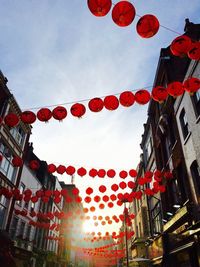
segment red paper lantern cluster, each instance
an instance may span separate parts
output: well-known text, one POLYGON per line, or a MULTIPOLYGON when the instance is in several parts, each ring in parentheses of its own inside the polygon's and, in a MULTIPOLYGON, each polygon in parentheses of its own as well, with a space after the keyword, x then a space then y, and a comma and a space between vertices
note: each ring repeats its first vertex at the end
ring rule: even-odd
POLYGON ((191 38, 186 35, 182 35, 180 36, 179 36, 173 40, 170 46, 170 49, 173 55, 177 56, 182 57, 188 56, 190 59, 195 60, 199 60, 200 58, 200 42, 191 40, 191 38))

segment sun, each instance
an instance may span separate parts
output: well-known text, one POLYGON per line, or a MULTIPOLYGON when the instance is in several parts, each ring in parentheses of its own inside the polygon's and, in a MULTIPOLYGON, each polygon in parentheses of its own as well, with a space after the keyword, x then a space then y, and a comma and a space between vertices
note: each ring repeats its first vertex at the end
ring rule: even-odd
POLYGON ((90 232, 90 233, 93 232, 97 232, 98 230, 98 226, 97 228, 94 224, 94 221, 90 220, 85 220, 87 221, 84 221, 82 228, 83 226, 83 230, 85 233, 90 232))

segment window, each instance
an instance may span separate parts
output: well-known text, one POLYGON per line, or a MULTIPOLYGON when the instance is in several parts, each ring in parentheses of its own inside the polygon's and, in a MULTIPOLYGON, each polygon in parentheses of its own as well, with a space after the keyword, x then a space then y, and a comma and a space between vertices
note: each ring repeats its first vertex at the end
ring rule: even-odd
POLYGON ((182 109, 182 110, 179 117, 182 130, 182 133, 185 140, 188 135, 189 133, 189 128, 188 121, 186 116, 185 109, 182 109))
POLYGON ((196 160, 191 164, 190 168, 193 180, 197 194, 200 195, 200 169, 196 160))
POLYGON ((147 162, 152 152, 152 141, 151 137, 149 137, 146 144, 146 148, 147 162))
MULTIPOLYGON (((25 185, 21 182, 20 187, 20 194, 22 194, 23 193, 25 189, 25 185)), ((16 201, 17 204, 21 206, 22 206, 22 201, 16 201)))
POLYGON ((6 207, 1 204, 0 205, 0 229, 4 228, 3 227, 4 219, 5 219, 6 207))
POLYGON ((161 212, 160 201, 158 201, 151 212, 153 228, 153 234, 157 233, 161 233, 162 229, 160 228, 162 227, 161 224, 162 219, 161 216, 161 212))
POLYGON ((32 228, 30 224, 27 228, 26 237, 26 238, 29 242, 31 239, 31 230, 32 228))
POLYGON ((24 233, 25 226, 25 222, 21 221, 19 231, 19 235, 18 235, 21 239, 23 237, 24 233))
POLYGON ((13 157, 11 152, 9 148, 3 143, 0 142, 0 153, 3 157, 2 161, 0 163, 0 171, 10 180, 14 183, 15 178, 16 178, 17 169, 13 167, 12 162, 13 157))
POLYGON ((10 132, 13 137, 18 144, 22 147, 24 143, 25 135, 25 134, 21 127, 19 125, 16 127, 14 127, 10 129, 10 132))
POLYGON ((192 97, 194 107, 197 118, 200 114, 200 90, 198 90, 192 97))
POLYGON ((19 219, 18 218, 14 216, 12 220, 12 222, 9 232, 10 230, 10 235, 12 239, 14 239, 16 235, 17 227, 19 219))

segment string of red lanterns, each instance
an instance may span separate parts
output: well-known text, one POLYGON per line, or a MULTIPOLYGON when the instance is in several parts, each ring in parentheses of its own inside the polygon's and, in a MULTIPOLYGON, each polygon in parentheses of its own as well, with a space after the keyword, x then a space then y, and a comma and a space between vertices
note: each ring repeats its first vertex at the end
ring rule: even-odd
MULTIPOLYGON (((114 5, 112 11, 112 19, 115 24, 120 27, 126 27, 130 25, 132 23, 135 18, 136 12, 135 8, 131 2, 127 1, 120 1, 114 5)), ((159 30, 160 24, 158 20, 155 16, 150 14, 146 14, 139 19, 136 25, 136 31, 140 37, 145 38, 150 38, 154 36, 158 31, 159 30)), ((98 0, 100 1, 93 0, 89 0, 87 1, 88 7, 89 9, 92 14, 97 17, 103 17, 107 15, 110 11, 113 4, 111 0, 98 0)))
MULTIPOLYGON (((102 111, 104 108, 111 111, 116 110, 119 106, 119 104, 124 107, 128 107, 132 106, 135 102, 141 105, 145 105, 152 99, 157 102, 161 103, 166 100, 168 96, 176 97, 182 95, 186 91, 192 95, 200 89, 200 79, 194 77, 190 77, 182 83, 177 81, 170 83, 167 88, 159 86, 153 88, 151 94, 145 89, 138 90, 135 94, 131 91, 125 91, 120 94, 119 98, 115 95, 111 95, 107 96, 103 99, 97 97, 89 100, 88 105, 89 110, 96 113, 102 111)), ((61 121, 67 117, 67 109, 62 106, 56 106, 52 111, 48 108, 40 108, 37 114, 29 110, 22 112, 19 116, 14 113, 8 113, 5 117, 0 119, 1 124, 3 121, 7 126, 11 127, 15 127, 19 124, 20 120, 26 124, 33 124, 36 120, 36 119, 42 122, 48 122, 52 117, 56 120, 61 121)), ((172 43, 170 47, 173 54, 177 56, 185 56, 187 55, 193 59, 200 60, 200 42, 192 42, 190 38, 184 35, 176 38, 172 43)), ((79 118, 83 116, 86 112, 86 107, 81 103, 76 103, 71 106, 70 111, 73 116, 79 118)))

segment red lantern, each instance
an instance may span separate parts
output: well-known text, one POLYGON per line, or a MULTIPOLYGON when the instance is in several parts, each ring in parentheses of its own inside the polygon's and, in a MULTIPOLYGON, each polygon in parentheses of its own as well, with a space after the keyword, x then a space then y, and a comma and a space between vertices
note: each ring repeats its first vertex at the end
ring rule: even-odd
POLYGON ((49 121, 51 119, 52 115, 52 113, 50 109, 46 108, 41 108, 37 113, 37 117, 40 121, 45 122, 49 121))
POLYGON ((99 209, 104 209, 105 205, 102 203, 100 204, 99 205, 99 209))
POLYGON ((109 201, 109 197, 106 195, 104 195, 102 199, 104 202, 108 202, 109 201))
POLYGON ((36 117, 35 113, 34 113, 31 111, 25 111, 21 113, 20 116, 21 121, 27 124, 31 124, 35 122, 36 121, 36 117))
POLYGON ((6 125, 10 127, 14 127, 18 125, 19 121, 19 119, 17 115, 13 113, 9 113, 11 114, 7 114, 4 118, 4 121, 6 125))
POLYGON ((77 203, 81 203, 82 202, 82 198, 79 196, 78 195, 75 199, 75 200, 77 203))
POLYGON ((99 1, 93 0, 89 0, 87 1, 89 9, 93 15, 98 16, 96 17, 101 17, 107 15, 111 8, 112 4, 111 0, 97 0, 99 1))
POLYGON ((44 196, 40 199, 45 203, 47 203, 49 201, 49 197, 45 196, 44 196))
POLYGON ((128 183, 128 187, 131 189, 135 188, 136 184, 134 182, 130 181, 128 183))
POLYGON ((200 89, 200 79, 193 77, 192 77, 188 78, 188 79, 184 81, 183 85, 185 90, 191 94, 195 93, 196 92, 200 89))
POLYGON ((36 203, 38 201, 38 197, 37 196, 33 196, 31 199, 31 202, 36 203))
POLYGON ((168 95, 167 89, 163 87, 159 86, 155 87, 154 87, 152 91, 152 95, 151 95, 154 100, 158 102, 163 102, 165 99, 166 101, 166 99, 168 95))
POLYGON ((91 195, 93 193, 93 189, 90 187, 89 186, 86 190, 86 194, 91 195))
POLYGON ((116 195, 112 194, 111 196, 110 194, 110 198, 113 202, 114 201, 117 199, 116 195))
POLYGON ((115 205, 111 202, 108 202, 108 207, 111 208, 115 205))
POLYGON ((91 208, 90 206, 90 211, 93 212, 96 210, 94 206, 92 206, 91 208))
POLYGON ((12 160, 12 163, 14 167, 21 167, 23 165, 23 161, 20 157, 16 156, 14 156, 12 160))
POLYGON ((93 112, 99 112, 103 109, 104 105, 104 103, 102 99, 100 98, 94 98, 90 100, 88 104, 89 109, 93 112))
POLYGON ((53 201, 55 201, 53 202, 57 204, 61 202, 61 197, 55 197, 53 201))
POLYGON ((74 117, 78 117, 79 118, 83 116, 85 114, 86 110, 85 106, 84 105, 79 103, 74 103, 76 104, 72 105, 71 110, 70 108, 71 113, 74 117))
POLYGON ((101 197, 97 195, 94 197, 94 201, 98 203, 99 202, 101 201, 101 197))
POLYGON ((26 189, 23 193, 25 196, 29 196, 28 197, 32 195, 32 191, 30 189, 26 189))
POLYGON ((135 17, 135 9, 133 5, 130 2, 126 1, 119 1, 114 7, 112 11, 112 18, 115 23, 119 26, 123 27, 127 26, 131 24, 135 17))
POLYGON ((134 178, 137 176, 137 171, 133 169, 132 168, 129 172, 129 175, 134 178))
POLYGON ((125 182, 121 182, 120 181, 119 186, 121 189, 125 189, 127 186, 125 182))
POLYGON ((49 198, 50 197, 52 196, 52 191, 51 190, 47 190, 44 192, 44 196, 49 198))
POLYGON ((64 117, 65 119, 67 115, 67 111, 66 108, 61 106, 56 106, 58 107, 54 108, 52 112, 53 118, 60 121, 64 119, 64 117))
POLYGON ((85 168, 82 167, 77 170, 77 174, 82 177, 85 175, 86 175, 87 172, 85 168))
POLYGON ((74 195, 78 195, 79 193, 79 189, 75 187, 75 188, 72 189, 72 194, 74 195))
POLYGON ((84 208, 83 211, 84 213, 88 213, 89 209, 88 211, 88 208, 84 208))
POLYGON ((37 190, 39 191, 36 191, 36 196, 39 198, 43 196, 44 194, 45 193, 41 190, 37 190))
POLYGON ((138 91, 135 93, 135 101, 139 104, 143 105, 148 103, 149 102, 151 97, 149 92, 146 90, 143 89, 138 91))
POLYGON ((66 172, 67 174, 72 176, 75 172, 76 171, 74 167, 73 166, 69 166, 66 168, 66 172))
POLYGON ((148 38, 152 37, 158 32, 159 28, 160 25, 158 20, 154 15, 148 14, 143 16, 142 16, 137 23, 136 28, 138 34, 143 38, 148 38))
POLYGON ((107 175, 109 178, 113 178, 116 174, 115 170, 111 169, 107 171, 107 175))
POLYGON ((53 192, 53 196, 58 197, 61 195, 61 192, 57 190, 54 190, 53 192))
POLYGON ((126 91, 120 94, 120 96, 119 101, 121 105, 125 107, 129 107, 133 105, 135 101, 135 99, 134 94, 130 91, 126 91))
POLYGON ((105 177, 106 173, 107 172, 103 169, 100 169, 98 172, 98 176, 101 178, 105 177))
POLYGON ((97 174, 97 170, 93 168, 93 170, 92 168, 89 172, 89 176, 93 177, 94 178, 97 174))
POLYGON ((192 46, 192 42, 190 38, 191 37, 189 37, 185 35, 182 35, 174 39, 170 46, 170 49, 173 55, 181 57, 185 56, 190 50, 192 46))
POLYGON ((104 99, 104 105, 106 109, 111 110, 115 110, 117 109, 119 105, 119 101, 117 97, 113 95, 109 95, 111 96, 106 96, 104 99))
POLYGON ((126 171, 122 170, 122 172, 121 170, 119 174, 120 178, 125 179, 128 175, 128 173, 126 171))
POLYGON ((102 185, 99 187, 99 192, 103 193, 106 192, 106 188, 107 190, 106 186, 102 185))
POLYGON ((119 188, 119 186, 117 184, 113 184, 111 187, 111 188, 115 193, 119 188))
POLYGON ((33 170, 38 170, 40 166, 39 161, 35 160, 31 160, 29 163, 29 167, 33 170))
POLYGON ((50 173, 54 173, 57 169, 55 165, 53 164, 49 164, 47 167, 47 171, 50 173))
POLYGON ((199 42, 192 43, 192 44, 188 53, 188 57, 193 60, 200 60, 200 42, 198 41, 199 42))
POLYGON ((182 95, 184 92, 184 88, 181 82, 175 81, 177 82, 173 82, 169 84, 168 85, 167 90, 169 95, 174 96, 172 97, 176 97, 182 95))
POLYGON ((58 174, 62 174, 61 175, 66 171, 66 167, 62 165, 59 165, 56 170, 58 174))

